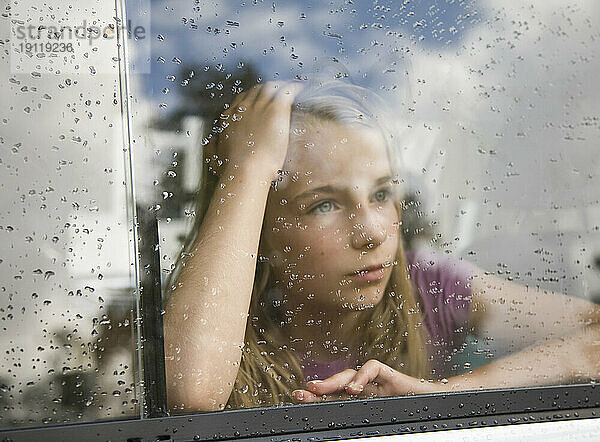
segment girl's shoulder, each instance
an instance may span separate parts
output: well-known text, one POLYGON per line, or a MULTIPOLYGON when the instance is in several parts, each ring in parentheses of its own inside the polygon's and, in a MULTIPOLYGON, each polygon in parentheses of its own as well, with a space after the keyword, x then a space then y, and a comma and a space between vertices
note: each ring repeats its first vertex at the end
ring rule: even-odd
POLYGON ((426 295, 436 296, 443 295, 450 296, 458 291, 462 292, 465 295, 470 294, 470 281, 476 270, 475 266, 467 261, 447 255, 439 251, 428 248, 420 248, 405 252, 409 276, 413 281, 421 296, 426 295))
POLYGON ((419 303, 424 323, 431 337, 431 342, 433 346, 449 349, 460 346, 468 333, 468 325, 471 307, 471 278, 474 274, 476 267, 467 261, 449 256, 439 251, 428 249, 405 251, 409 276, 413 283, 419 303))

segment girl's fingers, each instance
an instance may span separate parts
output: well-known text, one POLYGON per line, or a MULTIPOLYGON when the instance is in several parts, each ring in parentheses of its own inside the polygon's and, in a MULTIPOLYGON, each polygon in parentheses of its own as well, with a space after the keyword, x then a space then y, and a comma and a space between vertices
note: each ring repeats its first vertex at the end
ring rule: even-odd
POLYGON ((261 84, 257 84, 249 89, 236 95, 227 109, 221 112, 221 124, 223 128, 228 127, 233 120, 231 117, 237 114, 243 116, 246 111, 254 106, 253 104, 261 92, 263 85, 261 84))
POLYGON ((362 392, 366 387, 369 382, 377 381, 378 384, 393 384, 399 374, 395 370, 375 359, 371 359, 364 364, 358 371, 355 376, 351 379, 346 387, 346 391, 356 394, 362 392))
POLYGON ((286 83, 282 81, 272 81, 264 83, 259 99, 262 100, 266 103, 272 102, 279 93, 286 87, 286 83))
POLYGON ((335 394, 317 395, 309 391, 305 390, 294 390, 292 397, 295 403, 307 403, 320 402, 342 400, 350 398, 347 394, 335 394))
POLYGON ((307 403, 321 401, 321 397, 311 392, 306 390, 301 389, 299 390, 294 390, 292 394, 293 400, 297 403, 307 403))
POLYGON ((237 95, 232 102, 229 108, 222 114, 227 115, 239 112, 244 112, 250 107, 255 107, 259 103, 264 106, 281 99, 284 104, 291 105, 295 97, 303 88, 303 84, 296 82, 273 81, 255 85, 248 90, 237 95))
POLYGON ((282 82, 277 86, 277 90, 273 96, 271 102, 278 100, 287 105, 291 105, 298 94, 304 87, 303 83, 295 82, 282 82))
POLYGON ((304 403, 331 400, 347 399, 351 396, 374 397, 393 395, 402 381, 411 378, 372 358, 364 364, 358 371, 350 369, 340 372, 324 380, 308 381, 306 390, 296 390, 292 393, 296 402, 304 403))
POLYGON ((238 111, 238 107, 240 106, 242 102, 253 102, 259 93, 262 86, 261 84, 256 84, 251 88, 236 95, 231 104, 229 110, 236 112, 238 111))
POLYGON ((261 94, 255 99, 267 105, 277 103, 281 103, 287 106, 292 104, 296 95, 302 90, 303 86, 301 83, 295 82, 274 81, 268 82, 262 85, 261 94))
POLYGON ((307 388, 312 392, 319 395, 332 393, 338 391, 344 391, 344 387, 353 379, 356 374, 356 371, 351 369, 347 369, 334 375, 324 380, 312 381, 307 382, 307 388))

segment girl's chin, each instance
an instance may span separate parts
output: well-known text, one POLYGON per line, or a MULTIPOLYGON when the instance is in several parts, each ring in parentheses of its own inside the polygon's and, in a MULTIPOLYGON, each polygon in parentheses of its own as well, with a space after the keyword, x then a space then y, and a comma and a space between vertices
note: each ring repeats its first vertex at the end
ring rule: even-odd
MULTIPOLYGON (((319 311, 325 313, 329 312, 333 313, 337 312, 341 313, 344 312, 365 310, 374 308, 383 299, 385 291, 385 286, 379 287, 374 285, 369 287, 363 287, 358 290, 348 287, 344 290, 329 291, 329 295, 323 299, 321 296, 307 296, 303 303, 308 310, 313 311, 319 311)), ((288 309, 294 310, 289 304, 288 309)), ((309 291, 306 287, 304 291, 309 291)))
POLYGON ((372 303, 356 302, 358 303, 346 303, 342 305, 342 309, 349 311, 358 311, 369 310, 374 308, 376 304, 372 303))
POLYGON ((368 294, 358 295, 353 292, 352 297, 347 297, 342 303, 341 307, 344 309, 353 311, 371 309, 375 307, 383 298, 383 291, 378 289, 377 292, 368 294))

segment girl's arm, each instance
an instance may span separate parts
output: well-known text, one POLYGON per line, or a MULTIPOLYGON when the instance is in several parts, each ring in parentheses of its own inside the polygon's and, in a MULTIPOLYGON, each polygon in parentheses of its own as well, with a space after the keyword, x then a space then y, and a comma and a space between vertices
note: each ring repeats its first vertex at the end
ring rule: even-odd
POLYGON ((600 379, 600 306, 584 300, 510 282, 475 268, 471 286, 473 297, 471 304, 470 325, 479 339, 492 340, 494 347, 501 347, 513 353, 463 375, 454 376, 446 381, 424 382, 400 372, 374 359, 365 362, 359 370, 346 369, 323 380, 307 382, 307 390, 296 390, 292 396, 297 403, 305 403, 361 397, 379 397, 454 391, 502 388, 557 384, 600 379))
POLYGON ((246 92, 245 97, 231 106, 231 114, 237 114, 220 138, 217 150, 219 157, 228 159, 219 174, 220 178, 190 254, 186 258, 167 305, 164 319, 167 389, 169 408, 181 411, 208 411, 222 409, 228 400, 237 375, 252 291, 261 228, 270 184, 283 164, 287 150, 291 107, 297 87, 269 83, 246 92))
POLYGON ((453 389, 476 389, 559 384, 600 379, 600 306, 585 300, 541 289, 524 286, 508 281, 478 269, 471 283, 473 296, 470 323, 477 337, 492 342, 493 347, 500 348, 513 353, 464 375, 451 378, 448 386, 453 389))

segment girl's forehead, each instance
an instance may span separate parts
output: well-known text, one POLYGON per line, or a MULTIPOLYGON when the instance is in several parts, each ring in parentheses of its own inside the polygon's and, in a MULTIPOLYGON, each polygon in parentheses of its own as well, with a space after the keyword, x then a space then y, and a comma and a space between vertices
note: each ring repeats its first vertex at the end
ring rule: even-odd
POLYGON ((326 122, 300 131, 292 131, 288 152, 284 166, 284 177, 278 185, 283 190, 287 188, 295 189, 315 183, 340 182, 351 185, 356 185, 391 174, 387 148, 382 134, 375 129, 364 126, 353 126, 330 122, 326 122))
POLYGON ((319 122, 319 124, 312 124, 298 125, 292 129, 284 170, 299 172, 333 172, 339 169, 371 167, 378 163, 388 164, 388 154, 383 135, 376 129, 366 126, 350 125, 331 122, 319 122))

